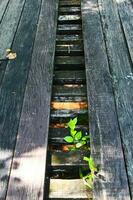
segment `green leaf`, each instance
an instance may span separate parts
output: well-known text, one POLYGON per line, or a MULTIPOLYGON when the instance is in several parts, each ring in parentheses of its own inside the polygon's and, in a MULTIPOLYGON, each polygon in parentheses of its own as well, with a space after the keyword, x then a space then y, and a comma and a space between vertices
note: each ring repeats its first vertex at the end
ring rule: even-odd
POLYGON ((89 160, 90 158, 85 156, 84 155, 83 160, 89 162, 89 160))
POLYGON ((83 146, 80 142, 76 144, 76 148, 81 148, 79 147, 83 146))
POLYGON ((77 117, 73 119, 69 119, 71 120, 67 123, 67 125, 70 129, 74 130, 77 123, 77 117))
POLYGON ((89 167, 91 171, 96 172, 97 172, 97 169, 94 163, 94 161, 92 157, 90 155, 89 163, 89 167))
POLYGON ((74 138, 76 139, 74 140, 80 140, 82 137, 82 132, 80 131, 81 132, 77 132, 74 138))
POLYGON ((69 136, 67 136, 63 139, 68 143, 73 143, 74 139, 73 141, 73 137, 69 136))
POLYGON ((77 132, 76 130, 72 130, 71 128, 70 133, 73 138, 77 132))
POLYGON ((83 142, 84 141, 87 141, 90 137, 89 136, 86 136, 82 137, 83 142))

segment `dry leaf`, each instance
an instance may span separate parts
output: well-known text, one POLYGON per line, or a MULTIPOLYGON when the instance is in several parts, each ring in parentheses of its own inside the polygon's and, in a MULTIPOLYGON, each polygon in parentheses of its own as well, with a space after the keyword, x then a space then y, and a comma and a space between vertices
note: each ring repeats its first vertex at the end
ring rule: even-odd
POLYGON ((12 60, 16 58, 17 56, 17 54, 12 52, 10 53, 6 56, 9 60, 12 60))
POLYGON ((6 52, 9 53, 11 52, 11 49, 6 49, 6 52))

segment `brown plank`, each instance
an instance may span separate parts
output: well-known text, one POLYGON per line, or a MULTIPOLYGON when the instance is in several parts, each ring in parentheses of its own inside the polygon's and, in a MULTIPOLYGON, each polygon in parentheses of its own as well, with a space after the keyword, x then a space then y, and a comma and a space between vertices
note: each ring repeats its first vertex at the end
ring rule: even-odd
MULTIPOLYGON (((130 59, 129 48, 128 50, 127 44, 124 33, 122 29, 121 22, 119 16, 116 2, 106 1, 101 1, 99 0, 99 5, 101 5, 103 9, 100 9, 105 37, 106 37, 106 44, 109 58, 109 62, 111 71, 112 79, 113 77, 113 82, 115 97, 117 112, 119 123, 124 151, 126 162, 126 164, 128 175, 132 197, 133 199, 133 158, 131 154, 132 154, 133 150, 133 141, 132 137, 133 129, 133 91, 133 82, 132 67, 132 63, 130 59)), ((129 22, 131 28, 131 24, 128 16, 132 13, 128 9, 129 13, 129 14, 125 16, 125 17, 129 22)), ((125 4, 128 4, 128 1, 126 1, 125 4)))
MULTIPOLYGON (((125 167, 124 158, 119 127, 116 110, 115 104, 113 87, 107 58, 105 45, 102 30, 99 12, 98 6, 96 0, 82 0, 82 12, 84 40, 85 55, 86 71, 87 85, 88 99, 90 106, 89 113, 90 118, 89 121, 91 137, 91 150, 96 164, 99 165, 99 173, 103 176, 105 180, 95 179, 94 184, 94 188, 93 197, 97 200, 101 199, 116 200, 131 200, 130 196, 126 171, 125 167)), ((108 11, 106 14, 111 18, 113 14, 108 11)), ((111 9, 110 4, 108 4, 108 9, 111 9)), ((111 1, 104 1, 105 3, 108 2, 113 2, 111 1)), ((114 24, 115 19, 111 21, 114 24)), ((104 11, 104 7, 101 7, 103 11, 104 11)), ((117 66, 116 62, 114 65, 117 66)))
POLYGON ((51 93, 52 77, 54 54, 55 44, 56 28, 57 2, 53 0, 42 0, 42 6, 38 26, 33 52, 31 66, 27 83, 24 100, 18 133, 14 157, 12 165, 10 178, 8 190, 7 195, 7 199, 38 199, 42 200, 43 198, 45 175, 46 159, 48 136, 50 104, 51 93), (47 20, 50 23, 46 23, 47 20))

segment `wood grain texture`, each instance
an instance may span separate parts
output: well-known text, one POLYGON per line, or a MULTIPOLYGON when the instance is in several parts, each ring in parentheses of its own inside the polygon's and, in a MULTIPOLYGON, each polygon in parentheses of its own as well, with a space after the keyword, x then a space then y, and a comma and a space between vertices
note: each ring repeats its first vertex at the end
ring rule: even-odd
POLYGON ((5 11, 7 7, 8 3, 10 0, 1 0, 0 3, 0 24, 2 19, 2 18, 5 11))
MULTIPOLYGON (((8 191, 6 200, 12 199, 15 200, 19 199, 28 200, 37 200, 35 199, 43 200, 45 174, 47 147, 48 138, 49 118, 50 107, 51 93, 52 80, 53 72, 53 66, 55 46, 56 30, 56 14, 57 4, 55 0, 43 0, 42 3, 41 10, 33 53, 32 58, 31 66, 27 83, 21 117, 18 131, 18 135, 17 140, 11 173, 8 191)), ((30 4, 31 7, 31 1, 30 4)))
MULTIPOLYGON (((5 58, 6 54, 6 49, 12 48, 11 47, 13 42, 14 36, 16 32, 18 26, 19 20, 21 16, 23 8, 25 1, 26 0, 11 0, 8 5, 1 23, 0 24, 0 58, 5 58)), ((4 62, 0 62, 0 84, 1 82, 5 71, 6 65, 6 63, 4 62)))
MULTIPOLYGON (((108 52, 110 68, 113 81, 113 86, 114 88, 116 105, 121 134, 123 147, 124 147, 124 152, 126 160, 126 163, 129 180, 132 197, 133 199, 133 159, 132 155, 133 149, 133 138, 132 136, 133 130, 133 85, 132 64, 130 58, 129 51, 126 42, 124 34, 123 36, 123 31, 121 27, 116 1, 107 0, 105 1, 99 0, 100 10, 102 21, 104 33, 106 40, 106 47, 108 52)), ((127 15, 126 17, 129 23, 130 28, 132 27, 129 19, 127 15)), ((131 14, 130 10, 128 10, 130 14, 131 14)))
POLYGON ((60 179, 50 179, 50 191, 49 198, 52 199, 72 199, 79 200, 77 199, 84 200, 92 200, 92 192, 83 184, 83 180, 79 179, 66 180, 60 179))
POLYGON ((96 178, 94 184, 94 193, 93 195, 95 200, 103 199, 114 200, 130 200, 129 190, 128 185, 127 176, 125 166, 120 134, 116 111, 115 108, 114 94, 112 84, 106 52, 103 34, 101 24, 98 6, 96 0, 82 0, 82 14, 83 26, 84 48, 85 52, 86 74, 87 81, 88 99, 90 106, 89 112, 90 116, 89 122, 90 126, 91 140, 91 144, 92 154, 94 158, 96 164, 98 164, 100 169, 99 172, 104 178, 104 180, 96 178))
MULTIPOLYGON (((121 21, 121 22, 125 36, 127 44, 128 44, 129 52, 133 63, 133 6, 131 2, 131 1, 128 0, 124 1, 120 0, 116 0, 117 4, 120 17, 121 21)), ((132 78, 132 73, 131 76, 132 78)))
POLYGON ((17 132, 21 109, 22 108, 23 98, 26 83, 30 65, 33 46, 35 37, 40 6, 41 0, 35 1, 27 1, 21 19, 15 39, 13 44, 13 48, 17 55, 17 59, 9 62, 7 66, 6 70, 0 89, 0 146, 0 161, 1 165, 0 182, 0 198, 5 198, 5 194, 11 165, 13 153, 16 140, 16 136, 17 132))

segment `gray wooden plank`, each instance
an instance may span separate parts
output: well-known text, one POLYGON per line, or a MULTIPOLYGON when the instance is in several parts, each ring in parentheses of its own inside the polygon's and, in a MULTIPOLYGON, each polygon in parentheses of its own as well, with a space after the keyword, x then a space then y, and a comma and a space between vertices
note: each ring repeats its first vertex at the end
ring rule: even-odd
POLYGON ((66 44, 62 45, 56 45, 56 50, 55 54, 56 53, 55 55, 65 56, 64 55, 68 56, 72 55, 70 56, 75 56, 79 55, 79 56, 84 54, 83 45, 82 44, 78 45, 74 44, 75 45, 71 44, 64 45, 66 44))
MULTIPOLYGON (((71 151, 68 150, 63 152, 64 151, 60 151, 59 150, 55 151, 51 151, 50 153, 51 157, 51 166, 87 166, 87 164, 84 160, 83 162, 83 157, 85 156, 89 156, 89 152, 85 150, 81 150, 71 151)), ((65 150, 65 145, 64 148, 65 150)), ((67 146, 66 147, 67 149, 67 146)))
MULTIPOLYGON (((129 50, 129 52, 133 63, 133 7, 131 1, 127 0, 126 1, 116 0, 119 12, 119 13, 121 20, 121 21, 125 35, 127 42, 129 50)), ((128 75, 132 77, 132 74, 128 75)))
MULTIPOLYGON (((133 85, 132 64, 130 58, 129 51, 126 42, 124 34, 123 36, 123 31, 121 27, 116 1, 109 1, 111 0, 103 1, 99 0, 99 4, 101 7, 100 11, 102 19, 103 26, 104 32, 106 39, 106 45, 108 53, 111 72, 112 75, 114 88, 117 111, 120 128, 125 157, 128 175, 132 197, 133 199, 133 159, 132 155, 133 149, 133 140, 132 138, 133 128, 133 85)), ((129 19, 127 15, 127 20, 129 19)), ((129 23, 130 25, 130 20, 129 23)))
POLYGON ((64 6, 62 7, 67 6, 80 6, 80 0, 62 0, 59 2, 59 6, 64 6))
MULTIPOLYGON (((49 131, 49 139, 50 143, 56 143, 60 144, 58 143, 62 144, 67 142, 64 141, 64 138, 67 134, 68 136, 69 130, 66 128, 50 128, 49 131)), ((88 134, 88 127, 84 126, 85 127, 81 127, 75 128, 80 131, 81 131, 85 134, 88 134)))
POLYGON ((79 179, 66 180, 60 179, 50 179, 50 189, 49 198, 52 199, 62 199, 62 200, 67 198, 67 200, 70 199, 74 199, 79 200, 77 199, 84 200, 92 200, 92 192, 84 185, 83 180, 79 179))
POLYGON ((72 6, 70 7, 59 7, 59 13, 62 14, 79 14, 81 11, 79 6, 74 6, 76 7, 72 6))
MULTIPOLYGON (((124 158, 119 127, 115 105, 114 93, 113 91, 111 75, 110 76, 109 68, 104 40, 101 24, 98 6, 96 0, 82 0, 82 12, 84 43, 86 70, 87 85, 89 108, 90 119, 89 120, 91 139, 91 150, 96 164, 99 165, 99 173, 103 176, 105 180, 98 179, 96 178, 94 182, 94 188, 93 197, 97 200, 101 199, 116 200, 131 200, 130 196, 126 171, 125 167, 124 158)), ((108 15, 111 19, 111 17, 108 10, 108 15)), ((110 4, 108 4, 108 8, 110 8, 110 4)), ((111 22, 114 23, 115 19, 111 22)), ((117 66, 116 62, 114 65, 117 66)), ((110 2, 106 0, 105 2, 110 2)), ((101 8, 104 10, 104 7, 101 8)))
MULTIPOLYGON (((9 186, 6 199, 20 199, 27 200, 25 199, 33 200, 38 199, 43 200, 43 194, 44 190, 46 159, 47 147, 48 135, 49 121, 50 103, 51 93, 53 65, 55 47, 56 27, 56 14, 57 4, 55 0, 42 0, 42 6, 38 26, 34 48, 32 58, 31 66, 27 83, 21 117, 18 131, 18 135, 17 140, 11 172, 9 186), (14 180, 20 180, 19 183, 14 180), (15 168, 16 162, 18 167, 15 168), (50 23, 46 23, 47 20, 50 23)), ((33 4, 30 0, 30 6, 33 4)), ((32 10, 37 10, 35 8, 32 10)), ((34 11, 29 11, 32 13, 34 11)))
POLYGON ((59 66, 68 65, 72 65, 70 66, 74 65, 78 66, 79 65, 83 65, 84 63, 84 57, 82 56, 56 56, 55 59, 55 65, 59 65, 57 66, 61 65, 59 66))
MULTIPOLYGON (((4 14, 4 16, 1 23, 0 24, 0 58, 5 58, 6 49, 7 49, 11 48, 14 37, 15 34, 18 26, 19 20, 21 16, 23 8, 25 1, 26 0, 13 0, 11 1, 10 1, 4 14)), ((0 83, 2 79, 5 71, 6 64, 0 62, 0 83)), ((6 1, 3 1, 5 2, 1 5, 5 4, 6 1)))
POLYGON ((2 18, 5 11, 7 7, 8 3, 10 0, 1 0, 0 3, 0 24, 2 19, 2 18))
POLYGON ((59 84, 84 84, 86 80, 85 73, 83 70, 78 70, 80 71, 55 71, 54 74, 54 83, 59 84))
POLYGON ((16 136, 18 127, 19 120, 23 99, 24 92, 30 65, 32 52, 36 31, 38 18, 40 7, 41 1, 32 0, 32 4, 30 0, 26 2, 19 26, 16 35, 13 45, 13 49, 17 54, 17 59, 8 63, 6 70, 0 89, 0 147, 0 158, 1 162, 0 185, 0 198, 5 200, 5 195, 7 188, 8 177, 10 172, 10 168, 11 166, 14 148, 16 140, 16 136))
POLYGON ((61 85, 63 86, 58 85, 54 85, 53 88, 53 96, 61 96, 63 97, 68 96, 72 96, 70 97, 75 96, 84 96, 82 97, 86 96, 86 86, 82 85, 63 85, 65 86, 61 85))

